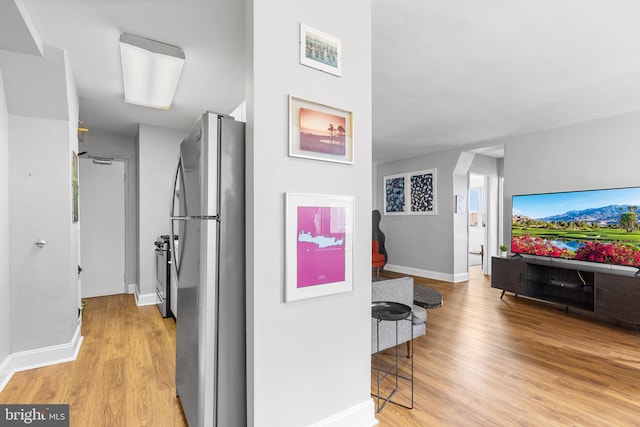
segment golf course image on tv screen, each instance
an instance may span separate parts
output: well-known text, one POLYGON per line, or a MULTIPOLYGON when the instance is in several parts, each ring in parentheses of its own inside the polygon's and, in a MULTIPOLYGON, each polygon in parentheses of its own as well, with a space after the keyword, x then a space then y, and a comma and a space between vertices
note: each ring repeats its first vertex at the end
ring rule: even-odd
POLYGON ((512 203, 511 252, 518 254, 536 255, 627 266, 640 268, 640 225, 639 221, 640 187, 521 195, 513 195, 512 203))

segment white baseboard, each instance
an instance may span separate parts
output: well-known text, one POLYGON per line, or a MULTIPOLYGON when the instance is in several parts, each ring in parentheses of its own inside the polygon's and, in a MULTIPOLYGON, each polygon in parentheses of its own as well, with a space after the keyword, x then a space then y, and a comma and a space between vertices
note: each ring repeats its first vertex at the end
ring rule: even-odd
POLYGON ((374 417, 375 409, 373 399, 369 399, 359 404, 319 422, 311 425, 310 427, 370 427, 378 424, 378 420, 374 417))
POLYGON ((130 294, 135 294, 137 289, 137 285, 134 283, 127 285, 127 293, 130 294))
POLYGON ((454 278, 452 274, 419 269, 411 267, 400 266, 398 265, 388 264, 383 268, 386 270, 427 278, 449 282, 453 282, 454 278))
POLYGON ((134 291, 136 304, 138 306, 154 305, 157 304, 157 295, 154 291, 154 293, 144 294, 139 294, 136 286, 135 289, 135 293, 134 291))
POLYGON ((469 280, 469 275, 467 271, 466 273, 462 273, 456 274, 453 276, 454 278, 453 282, 456 283, 467 281, 469 280))
POLYGON ((455 283, 466 281, 468 281, 469 277, 468 272, 456 274, 452 274, 432 271, 390 264, 387 264, 384 269, 387 270, 426 278, 443 281, 455 283))
POLYGON ((72 339, 69 343, 8 354, 6 358, 0 365, 0 391, 2 391, 12 377, 14 373, 18 372, 70 361, 76 360, 79 351, 83 341, 81 334, 81 319, 79 319, 77 328, 72 339))
POLYGON ((14 372, 9 370, 8 365, 10 361, 10 356, 12 355, 8 355, 3 361, 0 365, 0 393, 8 383, 13 375, 14 372))

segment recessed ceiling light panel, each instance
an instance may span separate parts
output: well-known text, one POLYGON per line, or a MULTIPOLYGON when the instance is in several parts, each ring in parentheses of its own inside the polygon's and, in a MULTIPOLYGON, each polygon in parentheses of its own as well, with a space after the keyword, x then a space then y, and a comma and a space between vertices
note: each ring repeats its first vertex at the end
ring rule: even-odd
POLYGON ((183 67, 185 58, 184 52, 180 48, 146 38, 125 33, 120 36, 120 44, 124 86, 125 102, 152 108, 169 109, 171 105, 183 67))

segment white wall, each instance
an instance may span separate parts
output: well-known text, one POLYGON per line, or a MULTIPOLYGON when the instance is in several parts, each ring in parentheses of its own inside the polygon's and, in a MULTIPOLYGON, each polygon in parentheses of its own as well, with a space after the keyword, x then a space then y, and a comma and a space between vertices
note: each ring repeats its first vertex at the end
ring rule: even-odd
POLYGON ((125 161, 126 187, 125 239, 125 280, 128 285, 137 283, 137 239, 138 235, 137 222, 137 206, 138 202, 137 185, 137 170, 136 143, 135 139, 104 133, 90 131, 85 136, 85 142, 79 142, 78 152, 87 151, 86 156, 113 158, 125 161))
POLYGON ((491 176, 491 184, 487 192, 489 204, 495 215, 489 218, 490 226, 494 231, 489 238, 489 249, 490 253, 497 249, 497 192, 498 162, 493 158, 459 149, 454 149, 377 165, 377 172, 374 176, 373 190, 376 201, 375 207, 383 214, 380 226, 386 237, 385 245, 389 259, 386 269, 420 276, 453 282, 468 280, 468 234, 466 214, 455 214, 455 195, 465 196, 468 203, 468 173, 472 172, 491 176), (384 200, 383 184, 384 176, 421 170, 437 168, 437 216, 404 216, 384 215, 384 200))
MULTIPOLYGON (((458 182, 454 182, 454 174, 460 155, 460 150, 450 150, 393 162, 378 164, 374 187, 377 197, 376 207, 382 214, 380 226, 386 237, 385 244, 388 256, 388 269, 442 280, 455 281, 457 272, 454 268, 454 220, 459 230, 466 230, 466 218, 454 214, 454 193, 460 194, 461 189, 466 189, 466 165, 463 175, 458 174, 458 182), (384 176, 421 170, 437 168, 437 215, 384 215, 384 207, 383 180, 384 176)), ((456 246, 466 252, 466 238, 456 246)), ((466 268, 465 259, 458 262, 459 268, 466 268)))
POLYGON ((65 121, 9 115, 10 158, 9 163, 10 185, 11 299, 12 353, 70 342, 77 326, 78 314, 77 273, 69 268, 74 262, 70 254, 72 218, 71 199, 71 157, 69 127, 65 121), (48 242, 41 250, 33 243, 39 238, 43 238, 48 242))
POLYGON ((46 47, 42 57, 0 51, 0 55, 5 81, 7 107, 9 114, 9 164, 10 276, 11 286, 10 305, 11 353, 71 343, 78 328, 78 237, 77 224, 72 223, 72 182, 71 154, 77 147, 76 128, 78 113, 77 91, 66 54, 61 49, 46 47), (41 250, 34 243, 40 237, 48 242, 41 250))
MULTIPOLYGON (((9 233, 9 148, 8 121, 8 113, 1 69, 0 72, 0 190, 0 365, 10 352, 11 348, 10 309, 10 265, 9 258, 10 254, 9 233)), ((2 382, 2 378, 0 378, 0 385, 2 382)))
POLYGON ((138 172, 138 276, 137 289, 138 295, 146 296, 151 295, 152 303, 155 303, 156 284, 154 242, 160 234, 170 234, 170 211, 173 181, 178 157, 180 143, 188 131, 171 129, 141 124, 139 128, 137 146, 138 172))
POLYGON ((46 47, 42 57, 0 50, 0 62, 3 83, 0 99, 0 170, 6 171, 4 179, 0 177, 0 225, 3 241, 0 245, 0 324, 0 355, 9 354, 4 360, 0 357, 0 388, 4 385, 15 371, 74 359, 82 341, 80 336, 79 297, 77 270, 78 256, 78 225, 72 223, 72 151, 77 150, 76 128, 78 115, 78 100, 75 82, 66 53, 61 49, 46 47), (34 243, 39 237, 48 241, 41 250, 34 243))
POLYGON ((378 209, 378 193, 377 189, 380 184, 379 183, 377 174, 378 172, 378 164, 373 162, 372 167, 372 210, 378 209))
POLYGON ((13 52, 0 49, 0 61, 5 82, 5 92, 6 100, 10 114, 14 115, 62 120, 69 121, 69 89, 67 84, 70 77, 67 73, 67 59, 64 50, 44 45, 43 56, 30 55, 13 52))
POLYGON ((520 136, 504 139, 499 142, 505 144, 504 172, 504 213, 505 241, 510 242, 511 200, 512 195, 519 194, 640 186, 640 175, 638 171, 638 161, 640 154, 640 111, 617 116, 520 136))
MULTIPOLYGON (((493 209, 497 208, 498 187, 497 182, 500 176, 505 176, 504 193, 504 223, 500 225, 494 217, 489 219, 495 228, 503 227, 505 243, 510 241, 511 195, 518 194, 632 186, 640 186, 640 178, 636 172, 635 160, 640 153, 640 111, 617 116, 520 136, 491 141, 490 145, 505 144, 505 160, 496 160, 476 154, 469 171, 490 176, 489 202, 493 209)), ((455 267, 449 262, 462 253, 459 248, 451 246, 457 237, 464 235, 464 227, 461 221, 451 227, 448 215, 443 217, 441 207, 446 209, 454 204, 448 191, 452 161, 460 156, 461 151, 456 149, 409 159, 379 165, 374 185, 378 200, 375 206, 383 212, 384 197, 382 191, 382 176, 434 167, 438 168, 438 217, 418 217, 382 216, 381 229, 385 232, 390 268, 425 276, 450 280, 460 273, 463 262, 455 262, 455 267)), ((498 237, 492 234, 487 257, 497 254, 498 237)), ((454 183, 455 193, 460 192, 465 183, 461 181, 454 183)))
POLYGON ((294 0, 283 0, 275 2, 247 2, 249 47, 247 101, 247 278, 248 424, 255 426, 297 427, 310 425, 363 426, 374 422, 372 401, 370 397, 370 328, 371 150, 371 6, 368 0, 341 1, 327 0, 317 7, 294 0), (355 195, 355 217, 353 291, 335 295, 284 303, 285 270, 284 213, 286 192, 317 194, 355 195), (348 165, 288 157, 288 99, 290 95, 353 111, 355 158, 354 165, 348 165), (343 76, 338 77, 299 65, 299 26, 301 22, 341 38, 343 45, 343 76))
MULTIPOLYGON (((78 142, 77 131, 79 120, 79 101, 76 83, 66 50, 64 56, 65 84, 66 89, 67 117, 69 157, 72 152, 78 154, 78 142)), ((71 283, 77 288, 76 299, 76 307, 81 307, 80 284, 79 276, 77 273, 80 262, 80 221, 69 226, 69 243, 70 241, 68 267, 71 273, 71 283)), ((73 209, 73 198, 71 198, 71 209, 73 209)))

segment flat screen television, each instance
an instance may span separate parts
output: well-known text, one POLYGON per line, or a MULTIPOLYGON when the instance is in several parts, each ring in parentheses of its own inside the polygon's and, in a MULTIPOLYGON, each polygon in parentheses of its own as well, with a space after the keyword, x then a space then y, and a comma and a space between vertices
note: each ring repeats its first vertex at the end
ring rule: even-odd
POLYGON ((511 251, 516 254, 534 255, 634 267, 640 268, 640 224, 638 220, 640 203, 640 187, 520 195, 513 195, 512 203, 511 251))

